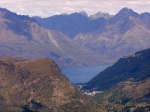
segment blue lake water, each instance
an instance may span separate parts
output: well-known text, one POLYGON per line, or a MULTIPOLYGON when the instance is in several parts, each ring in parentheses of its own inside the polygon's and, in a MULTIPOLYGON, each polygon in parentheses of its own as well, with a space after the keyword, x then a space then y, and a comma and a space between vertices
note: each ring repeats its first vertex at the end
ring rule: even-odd
POLYGON ((79 68, 69 68, 61 69, 62 73, 69 78, 69 79, 73 84, 80 83, 86 83, 87 82, 95 76, 97 75, 102 71, 108 67, 110 65, 102 65, 104 66, 93 67, 79 68))

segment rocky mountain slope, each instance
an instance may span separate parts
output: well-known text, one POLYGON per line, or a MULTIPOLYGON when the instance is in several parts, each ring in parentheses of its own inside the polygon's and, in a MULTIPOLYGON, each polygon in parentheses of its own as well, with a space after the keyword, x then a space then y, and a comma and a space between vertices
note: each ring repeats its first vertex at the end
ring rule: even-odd
POLYGON ((42 26, 48 29, 59 31, 63 33, 71 38, 74 38, 75 34, 76 35, 84 29, 85 25, 89 23, 89 19, 86 14, 80 13, 74 12, 76 13, 73 13, 69 15, 64 14, 60 15, 55 15, 51 17, 47 18, 34 17, 34 20, 35 18, 37 22, 42 26))
POLYGON ((84 112, 82 111, 88 112, 92 112, 92 110, 98 111, 97 110, 91 102, 90 103, 91 98, 87 96, 84 95, 75 88, 64 75, 62 75, 60 70, 53 60, 45 59, 39 59, 28 61, 22 60, 16 61, 14 61, 18 59, 8 58, 0 58, 0 111, 3 112, 16 112, 20 111, 29 112, 36 112, 34 111, 43 112, 84 112))
POLYGON ((104 59, 104 58, 101 57, 96 53, 76 43, 68 37, 65 35, 59 32, 46 29, 37 24, 35 20, 27 16, 24 16, 18 15, 9 11, 5 9, 0 9, 0 56, 12 56, 21 57, 29 59, 32 59, 44 57, 49 58, 55 60, 57 64, 58 63, 60 67, 72 67, 91 66, 95 66, 102 63, 104 59))
POLYGON ((95 15, 90 15, 90 18, 95 20, 101 18, 109 19, 110 18, 114 16, 112 15, 111 15, 108 13, 96 12, 98 13, 93 14, 95 15))
POLYGON ((135 54, 119 59, 115 64, 110 67, 107 68, 92 79, 86 84, 85 88, 88 89, 96 88, 100 90, 104 90, 109 89, 115 85, 116 84, 120 82, 130 80, 134 81, 138 81, 143 80, 149 77, 150 77, 150 48, 139 52, 137 52, 135 54))
POLYGON ((107 14, 109 13, 105 13, 97 12, 96 14, 88 16, 86 12, 82 11, 83 12, 76 12, 69 15, 70 14, 66 14, 56 15, 46 18, 37 17, 33 17, 40 25, 48 29, 59 31, 63 33, 71 38, 73 38, 80 33, 88 32, 92 29, 96 30, 95 29, 94 27, 96 27, 96 23, 98 23, 100 18, 103 18, 108 19, 112 17, 112 15, 107 14))
POLYGON ((121 9, 116 15, 112 16, 109 15, 107 19, 104 19, 107 17, 103 17, 96 19, 92 19, 86 15, 84 15, 80 13, 75 13, 68 15, 58 15, 47 18, 36 18, 37 22, 46 28, 51 29, 53 29, 62 32, 72 38, 78 43, 83 46, 89 48, 105 57, 109 60, 112 60, 113 62, 117 61, 120 57, 131 54, 131 53, 139 51, 150 47, 150 21, 149 23, 150 17, 150 13, 145 13, 139 14, 130 9, 126 8, 121 9))
POLYGON ((98 12, 95 14, 88 17, 87 13, 83 11, 83 12, 76 13, 78 12, 76 12, 69 15, 68 14, 56 15, 55 15, 51 17, 45 18, 37 17, 33 17, 40 25, 48 29, 59 31, 63 33, 71 38, 73 38, 80 33, 85 33, 85 32, 87 33, 97 29, 99 25, 99 22, 102 23, 101 21, 105 20, 103 19, 108 19, 112 17, 112 16, 107 13, 102 13, 98 12))
POLYGON ((130 9, 126 8, 125 8, 121 10, 121 11, 111 18, 107 20, 104 20, 100 22, 96 22, 97 24, 99 27, 91 32, 82 32, 75 36, 74 40, 82 45, 87 47, 98 53, 99 53, 107 58, 112 60, 116 60, 123 56, 128 55, 134 52, 145 49, 150 47, 150 25, 148 21, 146 20, 150 20, 150 14, 148 13, 139 14, 130 9))

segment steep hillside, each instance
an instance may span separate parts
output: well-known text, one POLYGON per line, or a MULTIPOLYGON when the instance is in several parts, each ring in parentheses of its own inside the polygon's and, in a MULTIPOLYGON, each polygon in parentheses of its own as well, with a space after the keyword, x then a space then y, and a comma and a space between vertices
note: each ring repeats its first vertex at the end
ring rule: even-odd
POLYGON ((141 51, 127 57, 124 57, 124 59, 121 59, 115 64, 111 67, 102 72, 88 83, 92 85, 92 80, 94 83, 94 79, 96 81, 94 88, 95 89, 100 89, 106 90, 102 93, 95 96, 94 101, 98 104, 103 105, 107 111, 112 112, 149 112, 150 110, 150 49, 146 49, 148 50, 141 51))
POLYGON ((88 89, 97 88, 99 90, 104 90, 108 89, 112 87, 116 84, 120 82, 128 80, 137 81, 143 80, 149 77, 150 77, 150 49, 146 49, 146 50, 141 51, 129 56, 119 59, 115 64, 110 67, 107 68, 92 79, 88 82, 84 88, 84 89, 88 89))
POLYGON ((5 58, 1 58, 0 61, 0 111, 3 112, 20 112, 18 111, 33 112, 37 111, 40 112, 92 112, 92 110, 96 111, 97 110, 94 106, 94 105, 89 102, 92 99, 89 97, 84 95, 75 88, 64 75, 62 75, 60 70, 53 60, 45 59, 40 59, 28 61, 23 61, 16 62, 14 61, 13 63, 5 58))
POLYGON ((112 60, 113 62, 117 61, 120 57, 131 54, 131 53, 139 51, 150 47, 150 21, 150 13, 145 13, 139 14, 130 9, 126 8, 122 8, 116 15, 112 16, 108 14, 104 14, 98 13, 90 17, 89 17, 85 14, 79 13, 75 13, 68 15, 58 15, 47 18, 35 18, 40 25, 46 28, 51 29, 53 29, 62 32, 70 37, 74 40, 81 45, 90 49, 100 54, 109 60, 112 60), (92 18, 97 18, 95 19, 90 19, 92 18))
MULTIPOLYGON (((140 81, 135 82, 129 81, 127 81, 119 83, 113 87, 109 90, 101 94, 96 96, 95 99, 99 104, 100 104, 104 103, 108 110, 111 110, 113 106, 113 110, 118 110, 120 112, 148 112, 150 109, 150 77, 140 81)), ((150 70, 149 73, 150 75, 150 70)))
POLYGON ((47 18, 34 17, 34 20, 35 18, 37 22, 42 26, 48 29, 59 31, 63 33, 71 38, 74 38, 75 34, 76 35, 83 30, 86 24, 88 24, 89 20, 90 21, 88 17, 84 14, 80 13, 75 12, 77 13, 73 13, 69 15, 61 14, 63 15, 57 15, 47 18))
POLYGON ((139 14, 130 9, 126 8, 124 8, 118 13, 114 16, 106 21, 105 19, 105 21, 101 23, 97 21, 95 25, 97 28, 91 32, 80 32, 74 39, 74 40, 82 45, 91 49, 104 56, 108 59, 113 60, 118 60, 120 57, 131 54, 131 53, 139 51, 150 47, 150 25, 148 21, 149 19, 150 21, 150 14, 148 13, 139 14), (97 24, 99 27, 96 26, 97 24))
POLYGON ((110 14, 106 14, 106 15, 102 13, 98 13, 94 15, 91 15, 89 18, 87 15, 80 12, 81 13, 74 12, 76 13, 73 13, 69 15, 57 15, 47 18, 33 17, 40 25, 48 29, 59 31, 65 34, 71 38, 74 38, 81 33, 81 34, 84 33, 89 33, 87 34, 91 33, 96 30, 104 29, 105 25, 105 24, 107 20, 109 17, 109 15, 110 14), (104 17, 107 16, 108 16, 108 17, 104 17), (108 18, 106 19, 104 18, 108 18))
POLYGON ((71 38, 73 38, 80 33, 86 33, 84 32, 88 33, 99 28, 100 27, 96 27, 102 24, 99 24, 103 22, 100 22, 102 18, 104 19, 108 19, 112 17, 112 15, 107 14, 109 13, 104 13, 98 12, 95 14, 88 17, 89 16, 85 13, 87 12, 80 12, 78 13, 76 12, 69 15, 69 14, 56 15, 46 18, 37 17, 33 17, 40 25, 48 29, 59 31, 63 33, 71 38))
POLYGON ((48 30, 38 25, 35 20, 26 16, 24 16, 18 15, 9 11, 5 9, 0 9, 0 56, 12 56, 21 57, 29 59, 32 59, 44 57, 49 58, 55 60, 57 64, 58 63, 60 67, 72 67, 91 66, 95 66, 102 63, 103 62, 101 61, 105 59, 101 57, 98 54, 76 43, 68 37, 62 33, 50 30, 48 30))

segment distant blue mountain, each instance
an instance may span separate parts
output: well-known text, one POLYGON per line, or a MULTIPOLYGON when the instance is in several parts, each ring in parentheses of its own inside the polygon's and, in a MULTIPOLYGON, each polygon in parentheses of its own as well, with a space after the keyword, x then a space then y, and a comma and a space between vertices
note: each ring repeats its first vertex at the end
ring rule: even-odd
MULTIPOLYGON (((90 49, 96 52, 105 57, 113 62, 117 61, 120 57, 145 49, 150 47, 150 21, 150 13, 146 12, 141 14, 139 14, 128 8, 122 8, 116 15, 112 16, 104 17, 108 14, 105 14, 105 16, 94 17, 95 19, 91 16, 88 17, 86 14, 80 13, 75 13, 68 15, 58 15, 47 18, 34 17, 40 25, 44 27, 49 29, 54 30, 61 32, 65 34, 74 40, 81 45, 90 49)), ((102 13, 98 13, 98 15, 100 14, 102 13)))

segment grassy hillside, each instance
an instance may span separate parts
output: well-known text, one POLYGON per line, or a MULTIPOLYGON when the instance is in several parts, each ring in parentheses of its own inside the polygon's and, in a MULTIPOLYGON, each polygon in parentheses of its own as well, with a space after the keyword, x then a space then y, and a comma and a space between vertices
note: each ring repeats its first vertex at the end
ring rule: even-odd
POLYGON ((102 72, 97 76, 90 81, 84 88, 103 90, 104 90, 102 94, 99 94, 95 96, 93 101, 98 105, 101 106, 103 105, 103 108, 105 108, 105 111, 112 112, 149 112, 150 110, 150 49, 146 49, 146 50, 141 51, 129 56, 122 58, 117 62, 113 65, 102 72))
POLYGON ((118 60, 115 64, 110 67, 109 67, 100 73, 95 77, 88 82, 85 86, 84 89, 88 89, 97 88, 99 90, 104 90, 108 89, 112 87, 116 84, 120 82, 128 80, 137 81, 143 80, 149 77, 150 77, 150 49, 146 49, 146 50, 141 51, 129 56, 127 56, 118 60))
POLYGON ((85 95, 76 89, 69 81, 64 75, 62 75, 60 70, 53 60, 45 59, 40 59, 28 61, 19 59, 5 58, 1 58, 0 61, 0 111, 3 112, 19 112, 23 111, 28 112, 36 112, 34 111, 43 112, 87 112, 98 111, 97 107, 92 103, 91 102, 91 97, 85 95))
POLYGON ((148 112, 150 109, 150 78, 147 78, 146 80, 135 82, 128 81, 119 83, 107 91, 101 94, 96 96, 95 99, 98 103, 99 104, 103 104, 109 109, 108 107, 113 107, 113 109, 118 111, 119 112, 148 112))

